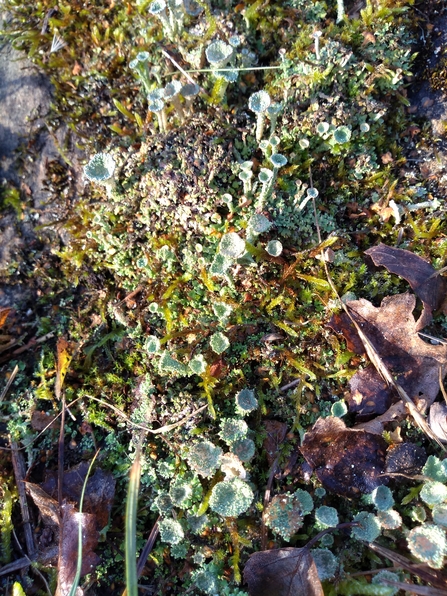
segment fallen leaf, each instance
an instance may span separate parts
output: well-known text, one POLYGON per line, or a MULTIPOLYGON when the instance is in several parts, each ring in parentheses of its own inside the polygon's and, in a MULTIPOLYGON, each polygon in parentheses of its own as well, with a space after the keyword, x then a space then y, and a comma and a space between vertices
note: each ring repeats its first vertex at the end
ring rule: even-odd
POLYGON ((0 328, 3 327, 8 316, 11 311, 11 308, 9 307, 0 307, 0 328))
MULTIPOLYGON (((82 523, 82 559, 81 576, 92 573, 96 567, 100 562, 100 558, 93 552, 98 543, 98 533, 96 529, 96 521, 94 515, 86 513, 79 514, 71 503, 64 503, 61 508, 62 514, 60 530, 58 566, 58 585, 56 591, 55 596, 69 596, 76 573, 78 553, 78 541, 79 523, 82 523)), ((83 594, 83 590, 79 588, 76 592, 76 596, 83 594)))
POLYGON ((389 152, 386 153, 381 155, 381 160, 384 165, 391 163, 394 161, 391 153, 389 152))
POLYGON ((417 324, 417 332, 431 322, 432 312, 441 308, 447 294, 447 281, 439 275, 432 276, 437 272, 430 263, 417 255, 409 251, 380 244, 364 252, 371 257, 376 266, 384 266, 388 271, 397 275, 404 279, 408 282, 418 298, 423 302, 424 309, 417 324))
POLYGON ((370 493, 378 486, 385 483, 381 475, 385 467, 385 457, 387 445, 384 439, 380 436, 366 431, 346 428, 345 423, 339 418, 330 417, 319 419, 310 431, 306 432, 300 450, 304 457, 326 489, 334 493, 348 497, 354 497, 370 493))
POLYGON ((441 442, 447 443, 447 404, 436 402, 431 405, 429 413, 429 418, 428 422, 432 430, 441 442))
MULTIPOLYGON (((112 474, 97 467, 94 472, 89 478, 84 498, 83 512, 95 514, 98 531, 102 530, 108 523, 114 496, 116 483, 112 474)), ((85 461, 64 472, 63 477, 62 495, 64 499, 75 503, 79 502, 83 486, 90 462, 85 461)), ((57 498, 57 473, 51 471, 47 473, 44 483, 39 486, 53 498, 57 498)))
MULTIPOLYGON (((354 428, 358 430, 361 429, 375 434, 382 435, 387 424, 394 421, 398 422, 406 418, 407 414, 406 406, 403 401, 399 401, 391 406, 384 414, 378 416, 371 420, 362 423, 356 424, 354 428)), ((400 427, 398 426, 394 432, 394 435, 400 427)), ((402 441, 396 439, 396 443, 402 441)))
MULTIPOLYGON (((430 344, 421 339, 417 333, 418 325, 412 314, 416 303, 414 295, 407 293, 384 298, 379 309, 366 300, 351 301, 346 304, 353 318, 371 342, 385 365, 399 384, 413 400, 417 402, 420 409, 426 408, 434 402, 439 390, 439 367, 447 362, 447 346, 430 344)), ((383 414, 398 397, 394 389, 388 385, 371 364, 357 373, 350 379, 351 396, 347 398, 349 410, 364 419, 371 416, 383 414)), ((355 339, 356 330, 347 315, 343 314, 329 323, 332 328, 343 333, 352 348, 360 353, 358 340, 355 339)))
POLYGON ((393 474, 404 474, 407 476, 414 476, 421 473, 423 467, 427 459, 427 454, 423 448, 412 443, 402 443, 388 448, 386 459, 386 473, 393 474))
POLYGON ((76 60, 72 70, 72 74, 75 76, 79 75, 82 71, 82 67, 83 68, 76 60))
POLYGON ((47 428, 58 429, 60 425, 56 415, 49 415, 43 411, 39 411, 35 410, 32 414, 31 419, 31 426, 34 430, 41 431, 47 428))
POLYGON ((364 38, 364 40, 362 44, 362 47, 364 47, 370 43, 374 44, 376 43, 376 39, 373 33, 369 31, 365 31, 361 33, 364 38))
POLYGON ((93 551, 97 546, 99 532, 108 524, 115 488, 115 481, 111 473, 96 468, 95 473, 89 479, 86 486, 82 515, 77 511, 82 489, 89 466, 89 462, 82 462, 77 466, 63 473, 63 503, 60 512, 57 499, 57 473, 49 474, 42 486, 26 482, 26 488, 38 508, 43 521, 44 531, 53 539, 39 542, 38 560, 43 564, 57 566, 58 570, 58 596, 66 596, 69 592, 76 571, 78 528, 79 520, 81 520, 83 531, 83 556, 82 575, 92 572, 100 560, 93 551))
POLYGON ((250 557, 244 569, 244 580, 248 585, 249 596, 323 596, 324 594, 315 564, 308 548, 287 548, 267 550, 253 553, 250 557))

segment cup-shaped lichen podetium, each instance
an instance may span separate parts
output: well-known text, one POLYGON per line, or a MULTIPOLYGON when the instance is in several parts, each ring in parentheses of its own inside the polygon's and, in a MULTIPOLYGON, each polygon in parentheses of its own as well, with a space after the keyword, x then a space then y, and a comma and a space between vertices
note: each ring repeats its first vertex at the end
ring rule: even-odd
POLYGON ((175 32, 167 12, 167 5, 165 0, 156 0, 149 5, 148 12, 154 16, 160 19, 163 26, 164 31, 168 38, 173 39, 175 32))
POLYGON ((249 109, 254 112, 257 116, 256 139, 259 143, 261 141, 264 130, 265 119, 265 115, 268 108, 271 104, 271 99, 269 95, 266 91, 261 90, 261 91, 256 92, 250 96, 248 104, 249 109))
POLYGON ((206 48, 205 53, 207 59, 213 69, 217 69, 222 68, 227 64, 231 57, 233 53, 233 48, 228 44, 220 40, 212 43, 206 48))
POLYGON ((88 180, 106 187, 109 197, 111 192, 115 188, 116 182, 114 176, 116 166, 116 162, 110 154, 106 153, 98 153, 91 158, 89 162, 84 168, 84 175, 88 180))
POLYGON ((151 84, 149 76, 148 62, 149 58, 149 52, 139 52, 134 60, 129 63, 129 68, 135 72, 142 83, 147 93, 149 93, 151 89, 151 84))
POLYGON ((200 88, 197 84, 193 83, 188 83, 183 85, 180 91, 180 95, 181 94, 185 100, 185 104, 187 109, 192 113, 192 106, 194 99, 200 92, 200 88))
POLYGON ((180 93, 182 88, 182 84, 177 80, 173 80, 165 86, 164 91, 164 100, 172 102, 177 115, 183 124, 184 118, 184 112, 182 104, 180 100, 180 93))

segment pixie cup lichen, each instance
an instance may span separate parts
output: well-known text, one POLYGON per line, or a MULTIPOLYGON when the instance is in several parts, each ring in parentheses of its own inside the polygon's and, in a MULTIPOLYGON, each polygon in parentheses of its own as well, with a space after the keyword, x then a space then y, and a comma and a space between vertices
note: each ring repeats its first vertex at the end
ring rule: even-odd
POLYGON ((148 52, 139 52, 134 60, 129 63, 129 68, 135 71, 138 77, 142 83, 144 87, 146 92, 149 93, 151 89, 151 82, 149 76, 148 62, 150 56, 148 52))
POLYGON ((164 97, 165 101, 171 101, 177 114, 179 118, 181 123, 184 121, 184 112, 182 104, 180 100, 180 93, 182 88, 182 84, 177 80, 173 80, 165 86, 164 91, 164 97))
POLYGON ((155 99, 149 103, 148 108, 149 111, 156 114, 158 120, 159 128, 160 132, 165 133, 167 127, 166 120, 166 116, 164 100, 160 99, 155 99))
POLYGON ((156 0, 149 5, 148 12, 152 15, 158 17, 162 24, 164 31, 168 38, 173 38, 175 32, 167 12, 167 5, 165 0, 156 0))
POLYGON ((193 83, 188 83, 183 85, 180 91, 180 93, 185 100, 185 105, 188 111, 191 113, 194 99, 200 92, 200 88, 197 84, 193 83))
POLYGON ((265 123, 265 117, 267 110, 271 104, 271 99, 269 94, 265 91, 261 90, 261 91, 256 92, 250 96, 248 104, 249 109, 255 113, 257 117, 256 134, 256 139, 259 143, 261 140, 263 135, 265 123))
POLYGON ((229 61, 233 54, 233 48, 228 44, 221 40, 219 40, 212 43, 206 48, 205 53, 207 59, 212 68, 217 70, 224 67, 229 61))
POLYGON ((108 153, 98 153, 91 158, 89 162, 84 168, 84 175, 88 180, 106 187, 108 192, 109 192, 115 188, 116 184, 114 176, 116 167, 116 163, 112 156, 108 153))

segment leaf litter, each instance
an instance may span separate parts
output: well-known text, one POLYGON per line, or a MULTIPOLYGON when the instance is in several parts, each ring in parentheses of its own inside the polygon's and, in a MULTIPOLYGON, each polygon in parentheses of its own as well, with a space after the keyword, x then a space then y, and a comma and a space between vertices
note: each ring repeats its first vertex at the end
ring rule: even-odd
MULTIPOLYGON (((350 413, 354 414, 359 422, 369 421, 349 430, 343 421, 337 418, 320 418, 304 436, 301 452, 325 488, 337 494, 349 497, 370 493, 379 485, 388 483, 385 477, 387 442, 380 436, 388 422, 405 419, 409 399, 413 406, 410 410, 420 424, 429 430, 428 435, 440 442, 445 435, 438 428, 430 429, 421 415, 433 404, 437 413, 440 405, 434 403, 445 375, 444 367, 447 361, 447 345, 440 343, 436 345, 429 344, 420 337, 421 321, 426 324, 431 320, 433 312, 444 305, 446 283, 429 263, 409 251, 381 245, 367 251, 377 265, 381 265, 405 278, 423 302, 424 308, 420 318, 416 321, 413 315, 416 305, 416 296, 408 292, 384 298, 379 308, 364 299, 347 302, 343 312, 332 317, 328 327, 344 335, 349 350, 370 357, 372 363, 355 374, 349 382, 351 394, 347 397, 350 413)), ((438 420, 444 421, 443 412, 437 414, 438 420)), ((399 464, 395 462, 394 468, 400 471, 399 464)))
POLYGON ((89 467, 89 462, 83 462, 64 472, 62 491, 63 502, 59 508, 58 499, 57 473, 49 473, 42 484, 26 483, 27 490, 39 510, 44 526, 40 535, 37 558, 42 564, 58 566, 58 595, 65 596, 69 593, 75 577, 78 554, 78 539, 79 523, 82 523, 82 564, 81 575, 90 574, 101 561, 94 551, 97 545, 100 533, 108 524, 115 491, 115 480, 112 474, 97 467, 94 473, 87 482, 82 513, 78 510, 83 486, 89 467))

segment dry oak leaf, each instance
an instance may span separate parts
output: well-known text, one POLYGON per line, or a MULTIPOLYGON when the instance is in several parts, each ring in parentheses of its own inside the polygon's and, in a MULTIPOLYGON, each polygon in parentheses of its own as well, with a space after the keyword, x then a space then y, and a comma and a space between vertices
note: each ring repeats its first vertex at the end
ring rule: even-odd
MULTIPOLYGON (((439 371, 447 362, 447 345, 431 345, 420 338, 418 334, 418 325, 412 313, 415 307, 416 300, 414 295, 406 293, 384 298, 379 308, 374 307, 369 301, 363 299, 347 303, 351 316, 361 328, 396 381, 417 404, 420 409, 426 408, 434 402, 439 390, 439 371)), ((348 400, 350 411, 357 414, 359 418, 364 420, 370 417, 383 414, 398 398, 393 388, 388 385, 372 365, 354 374, 350 381, 351 396, 348 400)), ((349 346, 359 353, 360 342, 354 327, 345 313, 331 320, 330 325, 334 330, 341 331, 347 340, 349 346)))
POLYGON ((322 587, 315 564, 308 548, 287 548, 267 550, 253 553, 250 557, 244 569, 244 580, 248 585, 249 596, 325 596, 322 587))
POLYGON ((418 321, 416 331, 420 330, 431 322, 432 312, 441 308, 446 298, 447 292, 447 280, 438 275, 434 275, 436 271, 431 264, 419 256, 409 251, 388 246, 383 244, 380 244, 364 252, 373 260, 375 266, 383 266, 390 272, 395 274, 404 279, 408 282, 418 298, 423 302, 424 309, 418 321))
POLYGON ((341 419, 332 417, 318 419, 310 431, 305 433, 300 451, 326 489, 333 493, 348 497, 356 497, 362 494, 368 494, 385 482, 381 475, 385 467, 385 460, 387 444, 381 436, 362 430, 349 429, 341 419))

